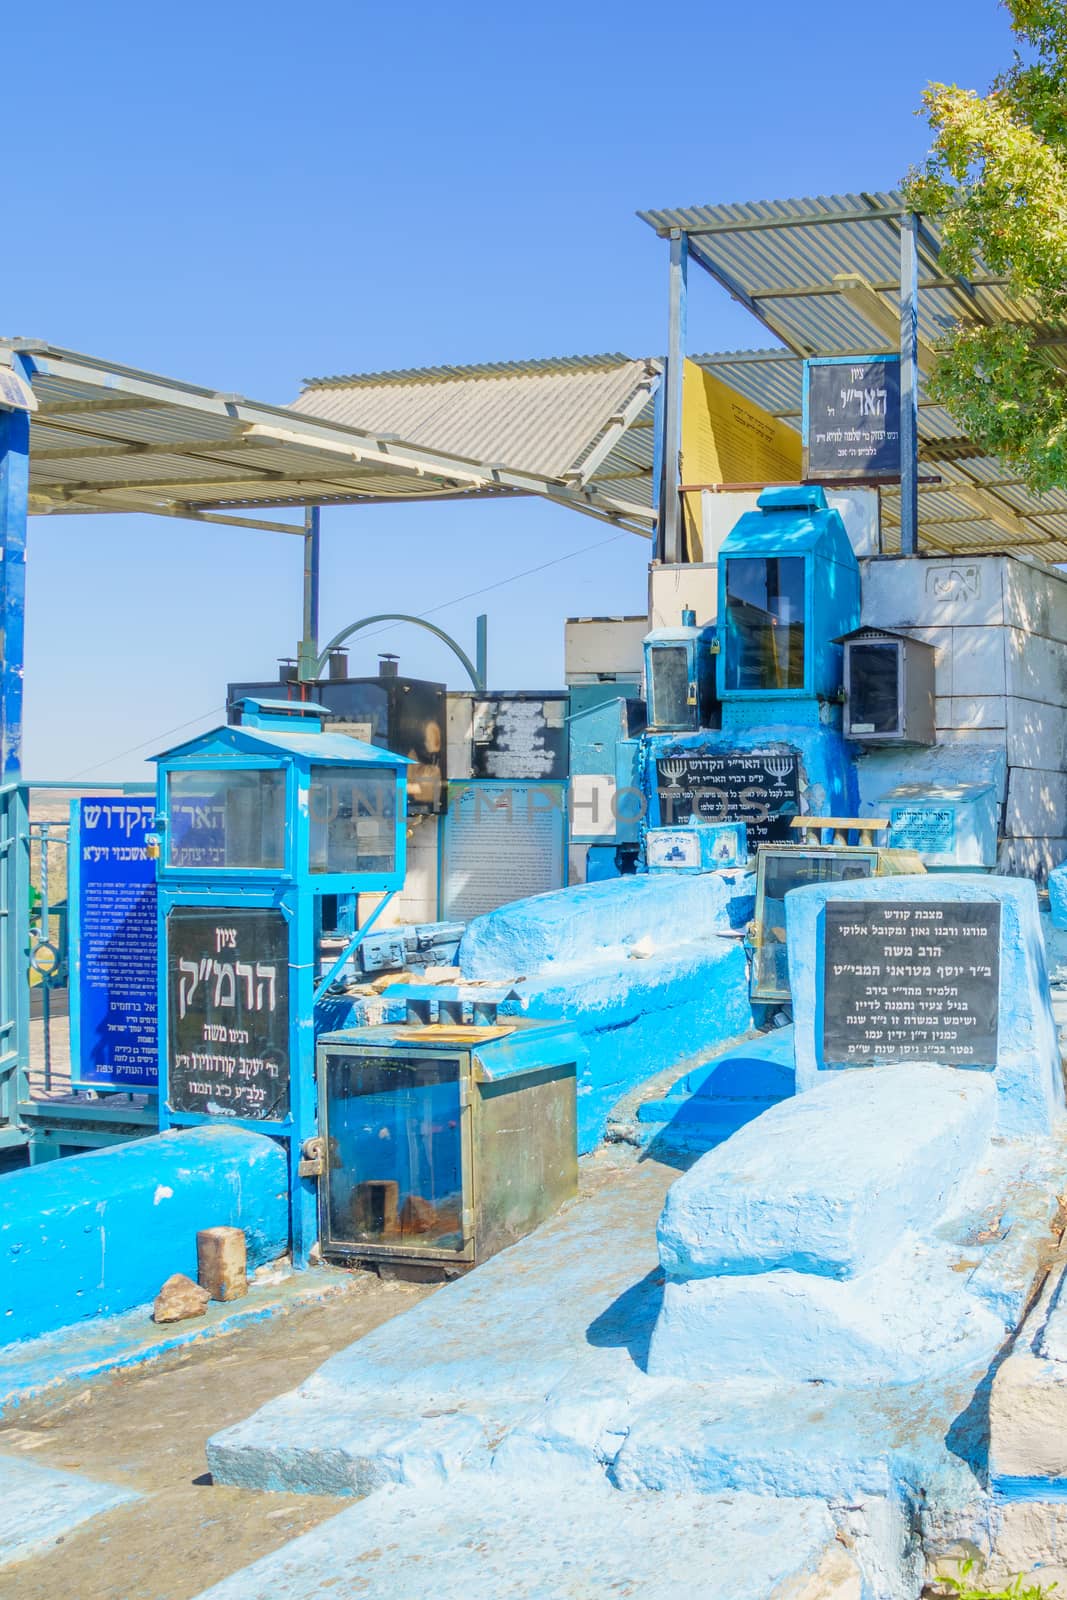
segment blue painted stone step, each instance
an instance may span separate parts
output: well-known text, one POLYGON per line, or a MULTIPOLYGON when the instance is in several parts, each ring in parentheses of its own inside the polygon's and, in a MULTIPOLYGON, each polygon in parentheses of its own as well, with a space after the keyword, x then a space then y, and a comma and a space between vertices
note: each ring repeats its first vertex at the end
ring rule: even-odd
POLYGON ((687 1144, 715 1144, 794 1092, 793 1027, 787 1027, 746 1040, 709 1062, 686 1072, 663 1097, 646 1101, 637 1108, 637 1120, 642 1123, 658 1125, 665 1134, 677 1133, 687 1144))

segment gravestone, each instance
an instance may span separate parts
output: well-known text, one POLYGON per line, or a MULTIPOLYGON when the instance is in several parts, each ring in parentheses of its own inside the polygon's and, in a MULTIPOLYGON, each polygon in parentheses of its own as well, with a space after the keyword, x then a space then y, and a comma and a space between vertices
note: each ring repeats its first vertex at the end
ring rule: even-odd
POLYGON ((997 1131, 1008 1135, 1047 1133, 1064 1106, 1064 1092, 1036 891, 1029 880, 967 874, 942 874, 926 877, 881 878, 801 887, 786 896, 787 939, 796 1035, 796 1083, 798 1093, 811 1088, 831 1072, 909 1063, 993 1072, 998 1096, 997 1131))

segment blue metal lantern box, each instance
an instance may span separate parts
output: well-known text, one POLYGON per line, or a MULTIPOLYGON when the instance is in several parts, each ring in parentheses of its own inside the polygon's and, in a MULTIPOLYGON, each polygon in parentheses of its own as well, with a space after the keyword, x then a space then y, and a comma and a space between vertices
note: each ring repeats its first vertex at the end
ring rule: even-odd
POLYGON ((316 1234, 314 1182, 299 1176, 300 1150, 317 1128, 314 1065, 315 1000, 343 963, 344 955, 321 974, 322 897, 397 890, 405 875, 406 759, 343 735, 323 732, 321 706, 245 699, 239 725, 220 727, 158 756, 160 1126, 189 1125, 220 1120, 284 1138, 289 1143, 294 1260, 305 1261, 316 1234))

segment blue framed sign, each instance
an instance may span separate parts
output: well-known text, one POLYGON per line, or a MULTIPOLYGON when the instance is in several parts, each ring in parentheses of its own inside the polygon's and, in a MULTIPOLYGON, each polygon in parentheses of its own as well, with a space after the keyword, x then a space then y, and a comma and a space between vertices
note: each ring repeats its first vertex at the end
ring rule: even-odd
POLYGON ((901 472, 900 415, 900 359, 897 355, 805 360, 803 409, 804 471, 806 480, 818 483, 852 482, 859 483, 899 481, 901 472))
POLYGON ((154 799, 110 798, 74 800, 71 804, 69 892, 71 943, 70 1016, 72 1081, 76 1086, 130 1090, 156 1090, 158 1082, 156 869, 145 848, 145 834, 152 826, 156 810, 154 799))

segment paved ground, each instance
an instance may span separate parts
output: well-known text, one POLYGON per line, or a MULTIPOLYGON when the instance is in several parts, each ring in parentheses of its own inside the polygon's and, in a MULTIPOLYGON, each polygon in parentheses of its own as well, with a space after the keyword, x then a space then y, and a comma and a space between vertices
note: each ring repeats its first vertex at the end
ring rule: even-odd
POLYGON ((0 1595, 9 1600, 189 1600, 212 1584, 331 1516, 344 1502, 324 1497, 264 1494, 212 1486, 206 1475, 204 1445, 210 1434, 303 1380, 329 1356, 432 1291, 382 1283, 371 1275, 353 1274, 351 1290, 340 1296, 129 1372, 77 1388, 57 1404, 26 1407, 0 1428, 0 1456, 68 1470, 141 1494, 141 1500, 106 1513, 70 1533, 50 1552, 0 1571, 0 1595))
MULTIPOLYGON (((384 1283, 370 1274, 353 1273, 350 1289, 322 1303, 296 1309, 277 1319, 158 1360, 149 1365, 65 1390, 58 1402, 29 1404, 0 1424, 0 1458, 75 1472, 95 1481, 138 1492, 142 1498, 71 1530, 53 1550, 0 1570, 0 1597, 9 1600, 188 1600, 353 1504, 349 1498, 254 1491, 213 1484, 206 1470, 205 1443, 212 1434, 247 1417, 269 1400, 295 1388, 337 1352, 436 1291, 429 1287, 384 1283)), ((586 1201, 618 1183, 620 1158, 610 1152, 582 1162, 581 1197, 567 1212, 580 1222, 586 1201)), ((663 1192, 673 1173, 664 1168, 648 1175, 650 1240, 663 1192)))

